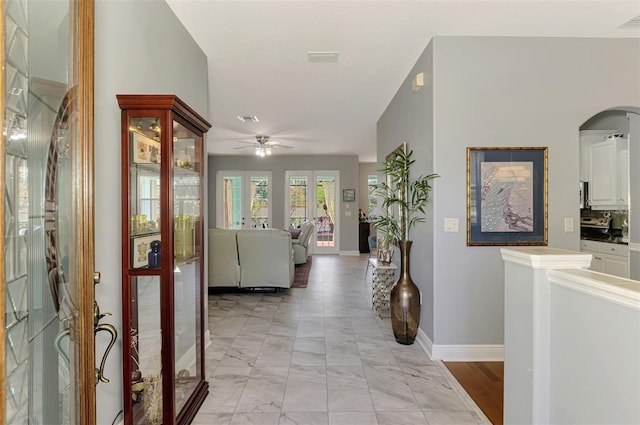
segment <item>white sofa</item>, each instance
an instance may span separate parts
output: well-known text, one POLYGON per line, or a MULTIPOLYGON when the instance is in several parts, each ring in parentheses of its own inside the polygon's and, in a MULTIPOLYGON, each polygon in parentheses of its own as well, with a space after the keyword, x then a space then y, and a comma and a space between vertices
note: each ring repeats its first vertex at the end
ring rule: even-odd
POLYGON ((261 287, 290 288, 294 278, 294 257, 290 233, 282 230, 272 229, 238 230, 222 229, 209 229, 208 236, 209 245, 208 254, 208 287, 229 287, 248 288, 261 287))
POLYGON ((311 223, 305 220, 300 226, 300 233, 297 239, 292 239, 292 244, 294 251, 295 264, 303 264, 307 262, 308 254, 308 246, 310 242, 315 226, 311 223))

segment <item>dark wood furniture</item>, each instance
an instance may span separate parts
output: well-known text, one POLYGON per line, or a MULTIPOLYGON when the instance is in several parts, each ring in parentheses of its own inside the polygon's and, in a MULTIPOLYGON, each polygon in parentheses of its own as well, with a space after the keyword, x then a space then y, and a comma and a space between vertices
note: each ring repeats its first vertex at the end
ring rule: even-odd
POLYGON ((359 253, 369 253, 370 251, 368 242, 368 238, 370 234, 370 223, 366 222, 359 222, 359 253))
POLYGON ((210 127, 209 123, 177 97, 172 95, 116 95, 121 109, 122 159, 122 294, 124 424, 128 425, 144 423, 187 424, 192 421, 208 393, 208 384, 205 380, 204 348, 203 239, 203 136, 210 127))

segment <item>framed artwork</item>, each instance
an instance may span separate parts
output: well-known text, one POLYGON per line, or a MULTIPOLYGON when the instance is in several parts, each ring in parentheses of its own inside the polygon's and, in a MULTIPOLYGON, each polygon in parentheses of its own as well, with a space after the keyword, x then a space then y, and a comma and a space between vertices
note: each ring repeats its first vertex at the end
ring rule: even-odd
POLYGON ((547 246, 547 147, 511 148, 467 148, 467 246, 510 245, 547 246))
POLYGON ((343 189, 343 202, 351 202, 355 201, 355 195, 356 197, 355 190, 356 189, 343 189))
POLYGON ((161 237, 160 233, 156 233, 158 234, 147 235, 139 237, 131 237, 131 260, 132 268, 142 268, 148 266, 148 254, 151 250, 150 243, 156 240, 160 241, 161 237))
POLYGON ((159 164, 161 159, 160 142, 146 136, 137 132, 132 132, 132 154, 133 162, 139 164, 146 164, 157 163, 159 164))

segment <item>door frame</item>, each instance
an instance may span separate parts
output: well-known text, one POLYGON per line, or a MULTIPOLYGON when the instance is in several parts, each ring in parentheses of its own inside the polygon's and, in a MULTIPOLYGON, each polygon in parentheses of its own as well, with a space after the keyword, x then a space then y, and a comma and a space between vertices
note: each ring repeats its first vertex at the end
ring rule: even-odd
MULTIPOLYGON (((223 211, 224 207, 223 188, 223 178, 226 176, 241 176, 241 207, 243 211, 250 202, 250 198, 244 196, 249 193, 251 177, 267 177, 269 182, 269 193, 268 198, 269 206, 268 219, 269 227, 273 227, 273 180, 272 171, 252 170, 218 170, 216 173, 216 228, 222 228, 223 224, 223 211)), ((242 229, 250 229, 251 227, 241 226, 242 229)), ((251 217, 249 217, 249 223, 251 217)))
MULTIPOLYGON (((94 0, 86 0, 80 2, 70 1, 69 19, 71 28, 70 37, 77 48, 76 52, 71 51, 70 63, 69 86, 77 89, 78 142, 77 149, 73 149, 73 161, 77 164, 72 175, 73 207, 71 213, 78 226, 74 249, 78 256, 77 261, 78 267, 70 272, 71 278, 78 282, 79 295, 77 326, 73 333, 77 341, 79 365, 78 375, 79 381, 76 390, 78 404, 76 418, 79 424, 96 424, 95 372, 94 304, 95 300, 94 281, 94 175, 93 167, 94 145, 94 25, 95 7, 94 0)), ((0 40, 0 90, 5 94, 5 35, 3 30, 0 40)), ((0 372, 0 412, 6 412, 6 370, 3 365, 0 372)), ((0 181, 4 185, 5 173, 5 150, 4 143, 0 143, 0 181)), ((5 286, 0 284, 0 317, 5 328, 5 286)), ((0 275, 5 276, 5 259, 4 244, 0 244, 0 275)), ((5 101, 4 96, 0 96, 0 124, 4 129, 4 117, 5 101)), ((5 336, 0 339, 0 355, 4 366, 6 356, 5 336)), ((4 201, 0 205, 0 234, 4 235, 4 201)), ((0 15, 4 20, 5 12, 5 0, 0 0, 0 15)))
POLYGON ((335 206, 334 229, 334 246, 330 248, 317 248, 316 233, 315 229, 308 247, 310 254, 340 254, 340 237, 341 233, 340 224, 340 207, 342 202, 340 186, 340 170, 285 170, 284 189, 285 194, 284 198, 284 225, 286 229, 290 226, 289 207, 290 199, 289 182, 291 176, 296 175, 308 177, 312 183, 311 196, 311 201, 307 206, 307 216, 315 223, 316 219, 315 215, 316 199, 316 186, 317 176, 322 175, 335 176, 335 206))
MULTIPOLYGON (((6 352, 4 330, 6 329, 5 312, 5 286, 3 277, 3 284, 0 285, 0 320, 3 331, 3 335, 0 339, 0 363, 3 365, 0 371, 0 411, 3 417, 0 421, 5 422, 6 402, 6 384, 5 380, 6 372, 6 352)), ((0 104, 0 128, 4 128, 5 106, 5 49, 5 30, 0 32, 0 73, 0 104)), ((0 143, 0 174, 0 181, 4 187, 5 177, 5 148, 4 139, 0 143)), ((4 242, 0 246, 0 276, 5 276, 5 255, 4 242)), ((5 215, 4 200, 0 204, 0 234, 4 238, 5 232, 4 219, 5 215)), ((0 0, 0 19, 5 19, 4 6, 4 0, 0 0)))

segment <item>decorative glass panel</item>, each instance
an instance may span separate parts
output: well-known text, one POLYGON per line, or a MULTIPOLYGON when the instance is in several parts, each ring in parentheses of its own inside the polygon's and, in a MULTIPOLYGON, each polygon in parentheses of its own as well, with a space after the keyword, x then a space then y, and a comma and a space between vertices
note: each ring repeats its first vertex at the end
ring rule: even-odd
POLYGON ((316 176, 316 204, 315 213, 317 218, 316 231, 316 247, 334 247, 335 207, 336 200, 335 177, 331 176, 316 176))
POLYGON ((296 227, 300 226, 301 223, 308 220, 307 212, 308 210, 309 195, 308 191, 309 187, 308 177, 304 176, 291 176, 289 182, 290 203, 289 208, 289 213, 291 226, 296 227))
POLYGON ((132 382, 134 423, 141 424, 153 424, 162 422, 162 332, 160 323, 160 299, 161 279, 157 276, 141 276, 131 278, 132 305, 137 306, 137 312, 133 312, 130 333, 131 348, 132 382))
POLYGON ((200 174, 201 160, 200 156, 201 138, 174 120, 173 159, 174 168, 173 183, 174 244, 174 316, 175 402, 175 412, 178 414, 201 380, 199 365, 202 341, 198 337, 201 331, 200 326, 200 267, 201 242, 194 236, 200 233, 200 174))

